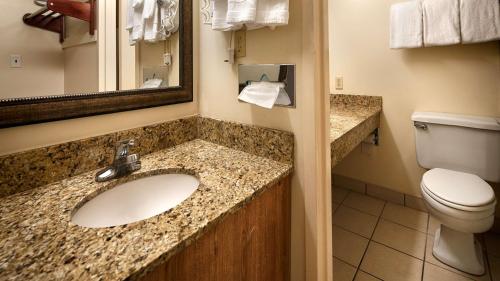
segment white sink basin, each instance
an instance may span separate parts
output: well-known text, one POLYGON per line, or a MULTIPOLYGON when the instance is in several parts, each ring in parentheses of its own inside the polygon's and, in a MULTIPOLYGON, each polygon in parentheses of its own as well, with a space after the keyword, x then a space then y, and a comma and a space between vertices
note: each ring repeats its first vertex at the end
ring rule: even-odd
POLYGON ((178 205, 190 196, 199 187, 199 181, 193 176, 182 174, 166 174, 142 178, 116 186, 92 199, 77 210, 72 216, 71 221, 75 224, 86 227, 95 228, 118 226, 144 220, 168 211, 178 205))

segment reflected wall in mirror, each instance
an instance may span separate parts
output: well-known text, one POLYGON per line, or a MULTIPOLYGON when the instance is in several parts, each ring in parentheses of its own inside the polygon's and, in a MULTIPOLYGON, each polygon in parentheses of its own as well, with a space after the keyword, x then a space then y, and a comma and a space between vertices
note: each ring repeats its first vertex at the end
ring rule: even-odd
POLYGON ((0 1, 0 9, 4 12, 0 22, 2 37, 0 45, 0 101, 19 98, 103 92, 152 88, 173 88, 181 86, 180 71, 182 67, 182 56, 179 31, 181 12, 179 0, 110 1, 98 0, 85 1, 79 0, 18 0, 14 1, 0 1))

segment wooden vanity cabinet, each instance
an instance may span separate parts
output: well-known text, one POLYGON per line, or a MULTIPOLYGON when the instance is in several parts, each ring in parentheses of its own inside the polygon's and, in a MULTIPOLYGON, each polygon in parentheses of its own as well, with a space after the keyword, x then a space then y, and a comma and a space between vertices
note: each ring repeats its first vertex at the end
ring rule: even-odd
POLYGON ((223 220, 193 243, 145 276, 142 281, 243 281, 290 281, 290 240, 291 204, 290 175, 275 185, 266 190, 241 209, 227 216, 223 220))

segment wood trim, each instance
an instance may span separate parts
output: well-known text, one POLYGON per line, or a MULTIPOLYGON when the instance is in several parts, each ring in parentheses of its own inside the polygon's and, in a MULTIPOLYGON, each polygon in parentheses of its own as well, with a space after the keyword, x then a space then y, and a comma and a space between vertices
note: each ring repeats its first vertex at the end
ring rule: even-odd
POLYGON ((160 265, 141 279, 143 281, 167 281, 171 280, 180 281, 232 281, 236 280, 255 281, 290 281, 290 250, 291 204, 290 175, 277 184, 271 187, 255 198, 246 206, 227 217, 192 244, 174 256, 165 263, 160 265))
POLYGON ((10 127, 38 123, 97 115, 145 108, 189 102, 193 102, 193 10, 192 1, 179 1, 181 10, 179 31, 180 49, 179 54, 182 59, 180 66, 180 74, 179 81, 182 86, 162 89, 134 90, 62 95, 23 98, 0 100, 0 128, 10 127))

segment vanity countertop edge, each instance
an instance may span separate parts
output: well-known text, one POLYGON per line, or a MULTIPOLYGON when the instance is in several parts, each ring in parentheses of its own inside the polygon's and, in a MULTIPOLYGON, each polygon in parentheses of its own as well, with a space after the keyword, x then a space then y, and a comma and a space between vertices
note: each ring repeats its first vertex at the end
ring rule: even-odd
POLYGON ((365 139, 378 128, 380 127, 380 118, 382 110, 382 97, 378 96, 348 95, 340 94, 330 95, 330 133, 331 161, 332 169, 339 163, 365 139))

